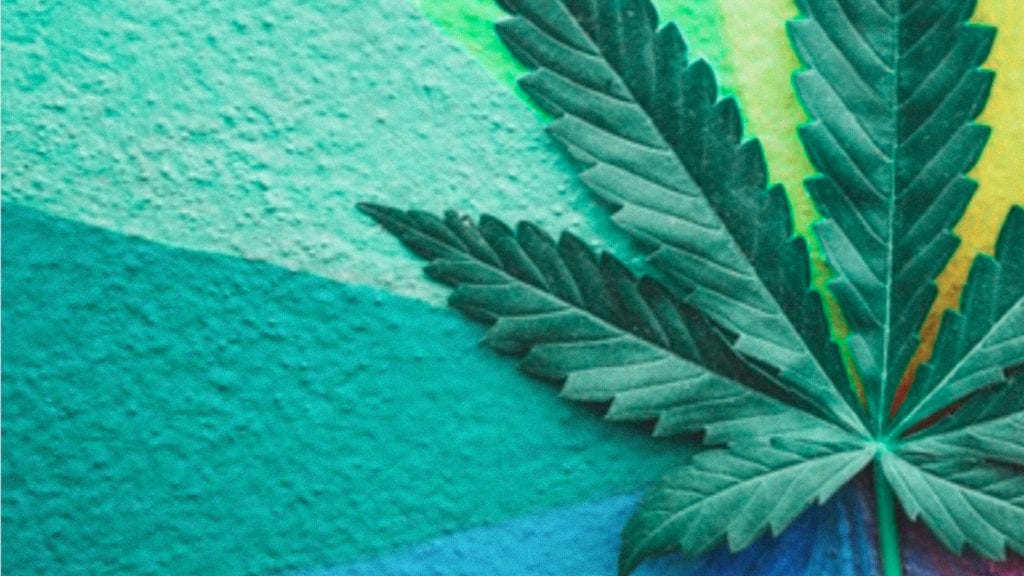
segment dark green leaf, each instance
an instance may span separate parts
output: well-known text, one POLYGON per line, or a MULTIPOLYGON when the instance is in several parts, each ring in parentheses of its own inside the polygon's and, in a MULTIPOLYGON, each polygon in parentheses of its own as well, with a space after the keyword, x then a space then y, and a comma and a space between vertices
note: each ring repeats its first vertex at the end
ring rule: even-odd
POLYGON ((995 29, 967 24, 975 2, 958 0, 903 1, 797 0, 805 17, 789 23, 794 47, 809 70, 797 74, 794 84, 814 121, 799 131, 811 160, 822 174, 806 182, 807 188, 827 220, 816 226, 829 262, 838 275, 831 285, 853 332, 849 343, 866 389, 875 432, 884 431, 896 389, 919 343, 918 332, 937 294, 934 281, 960 242, 949 230, 961 217, 977 185, 963 176, 978 161, 990 129, 973 122, 987 101, 993 73, 978 69, 990 50, 995 29))
POLYGON ((707 442, 768 441, 774 436, 843 437, 841 429, 758 391, 776 386, 768 377, 746 365, 699 314, 677 300, 652 279, 635 279, 618 260, 606 254, 599 259, 575 237, 565 233, 557 244, 535 226, 524 222, 514 231, 494 218, 482 216, 479 226, 449 211, 443 220, 425 212, 405 211, 366 203, 360 207, 431 264, 425 269, 432 277, 454 287, 449 304, 470 315, 493 324, 484 341, 502 352, 523 356, 522 368, 533 375, 565 382, 562 394, 569 399, 595 402, 612 401, 608 417, 623 420, 658 420, 656 433, 663 435, 704 430, 707 442))
POLYGON ((548 130, 587 166, 580 177, 597 195, 617 207, 613 219, 647 246, 651 264, 667 276, 680 294, 735 336, 735 351, 774 367, 787 390, 849 430, 864 430, 857 401, 827 326, 819 295, 809 288, 809 260, 804 240, 794 237, 788 200, 780 187, 766 189, 766 170, 759 142, 742 140, 742 127, 736 103, 731 99, 718 100, 715 78, 705 62, 688 63, 683 39, 672 24, 657 30, 657 16, 648 0, 593 2, 582 0, 506 0, 502 3, 515 17, 498 24, 498 32, 514 54, 536 70, 521 80, 522 86, 539 104, 557 117, 548 130))

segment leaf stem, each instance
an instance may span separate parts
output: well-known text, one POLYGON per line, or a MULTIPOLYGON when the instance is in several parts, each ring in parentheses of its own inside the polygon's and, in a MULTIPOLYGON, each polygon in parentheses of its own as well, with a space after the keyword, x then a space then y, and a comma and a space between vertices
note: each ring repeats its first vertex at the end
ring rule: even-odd
POLYGON ((873 468, 874 474, 875 501, 879 540, 880 559, 884 576, 902 576, 903 572, 899 549, 894 497, 892 490, 885 476, 881 462, 881 453, 876 458, 873 468))

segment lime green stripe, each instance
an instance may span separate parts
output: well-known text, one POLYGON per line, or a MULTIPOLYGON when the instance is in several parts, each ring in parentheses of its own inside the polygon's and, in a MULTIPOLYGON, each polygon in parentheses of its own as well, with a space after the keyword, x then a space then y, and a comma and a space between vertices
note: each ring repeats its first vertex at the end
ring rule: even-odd
POLYGON ((733 94, 736 81, 733 63, 729 56, 730 48, 728 40, 722 33, 724 23, 723 14, 719 5, 722 0, 705 0, 697 2, 690 0, 654 0, 663 22, 676 22, 683 34, 692 56, 706 59, 715 72, 724 93, 733 94))
MULTIPOLYGON (((417 4, 420 10, 443 31, 477 58, 480 63, 493 75, 508 86, 514 89, 518 95, 528 102, 529 100, 516 84, 517 79, 528 70, 504 48, 494 31, 494 24, 507 17, 494 0, 419 0, 417 4)), ((681 28, 692 54, 707 59, 716 72, 723 86, 728 87, 732 85, 732 73, 727 56, 728 47, 721 34, 722 22, 716 1, 684 2, 677 0, 654 0, 663 22, 674 21, 681 28)))
POLYGON ((516 84, 517 78, 529 70, 517 61, 504 47, 494 30, 494 24, 505 17, 505 14, 494 0, 416 0, 417 7, 447 35, 474 56, 490 73, 507 86, 513 89, 524 101, 529 101, 527 96, 516 84))

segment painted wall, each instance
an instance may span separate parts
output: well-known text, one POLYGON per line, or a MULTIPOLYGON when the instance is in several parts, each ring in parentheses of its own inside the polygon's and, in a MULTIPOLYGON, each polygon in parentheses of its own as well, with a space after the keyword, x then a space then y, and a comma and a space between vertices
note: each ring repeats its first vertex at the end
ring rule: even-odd
MULTIPOLYGON (((516 69, 489 32, 498 13, 488 1, 368 0, 302 4, 283 0, 120 0, 103 2, 5 1, 3 37, 3 574, 605 574, 613 571, 619 531, 640 490, 692 451, 686 440, 651 440, 645 427, 605 424, 596 410, 559 401, 553 387, 524 378, 510 363, 477 345, 482 330, 443 308, 443 291, 425 281, 409 255, 352 209, 357 200, 384 201, 437 210, 448 207, 535 220, 552 233, 566 227, 628 255, 628 246, 587 196, 531 109, 509 86, 516 69)), ((714 63, 767 147, 775 178, 790 185, 804 228, 813 218, 798 183, 809 171, 792 133, 802 116, 787 83, 795 62, 786 47, 781 24, 793 11, 787 0, 762 0, 760 19, 740 0, 692 3, 661 0, 662 13, 678 19, 696 49, 714 63)), ((644 567, 648 574, 862 574, 874 570, 871 523, 861 490, 853 487, 804 517, 782 539, 762 541, 747 554, 686 561, 674 555, 644 567)), ((985 120, 998 127, 978 175, 983 189, 961 228, 966 245, 944 282, 951 302, 971 252, 991 247, 995 224, 1021 191, 1014 179, 1015 142, 1024 141, 1024 66, 1011 55, 1024 53, 1021 29, 1002 30, 991 62, 1001 75, 985 120)), ((946 558, 922 532, 907 526, 911 574, 929 574, 946 558)), ((983 0, 980 15, 991 22, 1024 22, 1019 3, 983 0)), ((968 557, 964 574, 984 563, 968 557)))

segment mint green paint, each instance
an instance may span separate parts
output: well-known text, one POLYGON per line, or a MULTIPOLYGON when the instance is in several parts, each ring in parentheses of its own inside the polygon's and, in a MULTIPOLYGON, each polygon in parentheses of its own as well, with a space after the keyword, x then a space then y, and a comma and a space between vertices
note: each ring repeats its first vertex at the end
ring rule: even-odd
POLYGON ((515 92, 517 96, 532 106, 539 117, 544 118, 546 114, 530 102, 528 96, 517 85, 518 78, 529 71, 508 52, 494 31, 494 24, 507 16, 495 0, 415 0, 416 7, 420 10, 445 33, 471 54, 499 81, 515 92))
POLYGON ((379 232, 352 208, 359 199, 440 210, 446 207, 500 213, 505 219, 535 219, 554 234, 568 226, 588 238, 617 238, 605 214, 589 200, 567 164, 526 106, 410 6, 398 0, 355 0, 297 3, 287 0, 112 0, 107 2, 14 0, 4 3, 3 63, 3 198, 53 214, 171 245, 264 261, 342 281, 369 284, 439 304, 445 293, 427 282, 398 243, 379 232))
MULTIPOLYGON (((494 24, 507 16, 499 7, 496 0, 417 0, 418 7, 442 30, 475 56, 497 79, 511 88, 522 98, 528 101, 528 97, 516 85, 517 79, 528 70, 511 55, 494 33, 494 24)), ((717 0, 654 0, 663 22, 673 21, 682 29, 692 54, 710 61, 725 88, 732 86, 732 71, 728 57, 728 46, 722 35, 722 19, 717 0)))
POLYGON ((3 475, 4 574, 258 574, 342 563, 462 528, 495 523, 530 512, 636 490, 685 457, 689 450, 679 439, 653 440, 647 429, 601 422, 598 411, 559 400, 553 386, 522 377, 509 362, 477 344, 483 330, 446 310, 266 264, 169 248, 56 218, 7 203, 4 208, 3 475))

